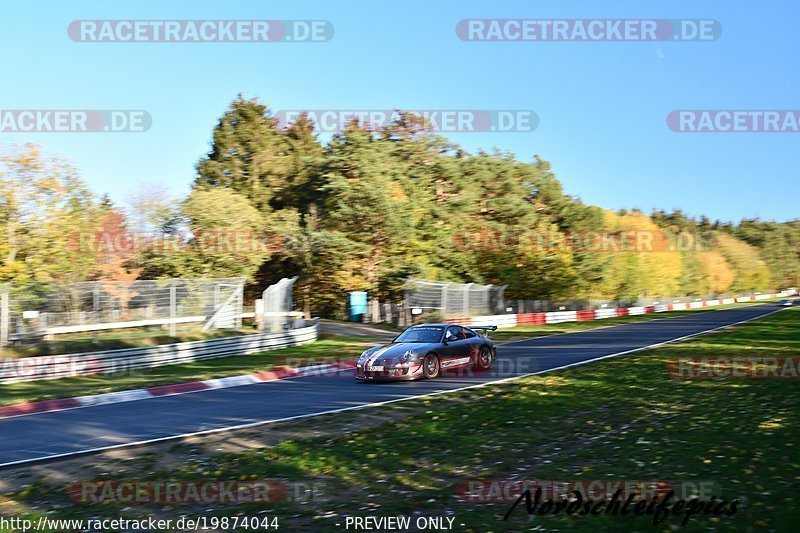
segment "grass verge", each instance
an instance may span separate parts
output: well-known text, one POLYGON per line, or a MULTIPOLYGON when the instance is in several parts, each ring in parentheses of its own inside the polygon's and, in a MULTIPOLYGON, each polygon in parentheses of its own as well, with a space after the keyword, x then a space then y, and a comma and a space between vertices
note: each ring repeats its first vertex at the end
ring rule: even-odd
MULTIPOLYGON (((800 348, 800 309, 790 309, 763 319, 662 348, 487 387, 381 408, 387 422, 321 437, 293 439, 243 452, 218 452, 215 444, 173 447, 170 452, 113 463, 96 463, 92 474, 98 479, 181 480, 275 480, 325 483, 324 497, 290 499, 266 508, 264 504, 183 506, 102 504, 78 506, 67 497, 67 482, 41 478, 6 496, 0 504, 4 514, 35 517, 47 511, 52 517, 217 515, 230 516, 268 512, 280 518, 282 527, 290 530, 341 531, 345 516, 454 516, 456 531, 574 530, 581 531, 674 530, 678 520, 671 517, 654 529, 650 517, 601 517, 547 516, 530 521, 519 508, 507 522, 501 519, 511 504, 461 501, 455 492, 460 483, 470 479, 519 480, 656 480, 713 484, 717 497, 742 500, 738 513, 730 517, 694 516, 681 531, 792 531, 799 511, 796 490, 800 479, 800 421, 795 414, 800 395, 796 379, 679 380, 670 376, 667 363, 679 356, 796 356, 800 348), (395 411, 407 409, 412 404, 413 413, 393 419, 395 411)), ((351 420, 357 413, 318 418, 317 425, 340 418, 351 420)), ((240 437, 231 434, 225 440, 235 443, 240 437)))

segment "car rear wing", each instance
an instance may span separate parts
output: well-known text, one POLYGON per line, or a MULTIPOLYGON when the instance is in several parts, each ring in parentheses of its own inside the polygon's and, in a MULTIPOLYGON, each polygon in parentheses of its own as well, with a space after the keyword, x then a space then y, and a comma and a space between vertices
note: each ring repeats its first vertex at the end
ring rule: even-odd
POLYGON ((493 331, 497 330, 497 326, 493 325, 488 325, 484 326, 469 326, 469 329, 482 331, 482 333, 485 337, 488 331, 493 331))

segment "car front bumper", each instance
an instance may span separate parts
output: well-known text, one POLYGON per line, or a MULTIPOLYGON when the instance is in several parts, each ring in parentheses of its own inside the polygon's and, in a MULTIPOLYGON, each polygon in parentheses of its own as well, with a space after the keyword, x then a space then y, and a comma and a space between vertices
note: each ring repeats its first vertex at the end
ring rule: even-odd
POLYGON ((420 379, 424 376, 421 364, 401 365, 386 367, 381 371, 373 371, 363 365, 358 364, 356 368, 356 379, 360 381, 396 381, 420 379))

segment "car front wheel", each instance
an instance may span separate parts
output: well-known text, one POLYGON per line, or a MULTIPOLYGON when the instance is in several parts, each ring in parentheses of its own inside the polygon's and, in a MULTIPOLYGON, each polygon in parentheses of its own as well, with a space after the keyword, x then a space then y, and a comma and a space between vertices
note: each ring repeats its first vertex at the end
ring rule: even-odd
POLYGON ((438 357, 432 354, 430 354, 425 357, 423 364, 423 368, 425 379, 432 379, 437 378, 440 374, 441 366, 438 357))

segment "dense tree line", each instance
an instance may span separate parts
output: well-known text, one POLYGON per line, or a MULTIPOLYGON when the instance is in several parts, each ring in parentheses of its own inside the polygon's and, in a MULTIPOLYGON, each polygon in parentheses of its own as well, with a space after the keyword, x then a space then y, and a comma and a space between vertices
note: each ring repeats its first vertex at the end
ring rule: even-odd
POLYGON ((144 196, 128 212, 92 195, 68 167, 46 160, 31 146, 4 160, 0 169, 0 218, 6 229, 0 239, 3 281, 244 275, 253 286, 262 286, 283 276, 300 275, 295 299, 309 311, 333 313, 342 308, 346 291, 365 290, 383 300, 397 300, 406 277, 508 285, 508 298, 611 298, 719 293, 799 284, 800 224, 745 220, 737 224, 692 219, 679 211, 644 214, 637 210, 615 212, 588 205, 566 194, 547 162, 539 158, 526 163, 505 152, 470 154, 443 137, 427 132, 416 116, 401 113, 394 123, 375 129, 355 121, 323 145, 306 115, 282 130, 263 103, 238 97, 214 127, 211 151, 197 163, 197 175, 188 198, 175 202, 144 196), (97 245, 90 254, 58 241, 67 227, 118 235, 145 228, 152 237, 134 246, 110 249, 97 245), (617 246, 627 235, 652 245, 632 249, 617 246))

